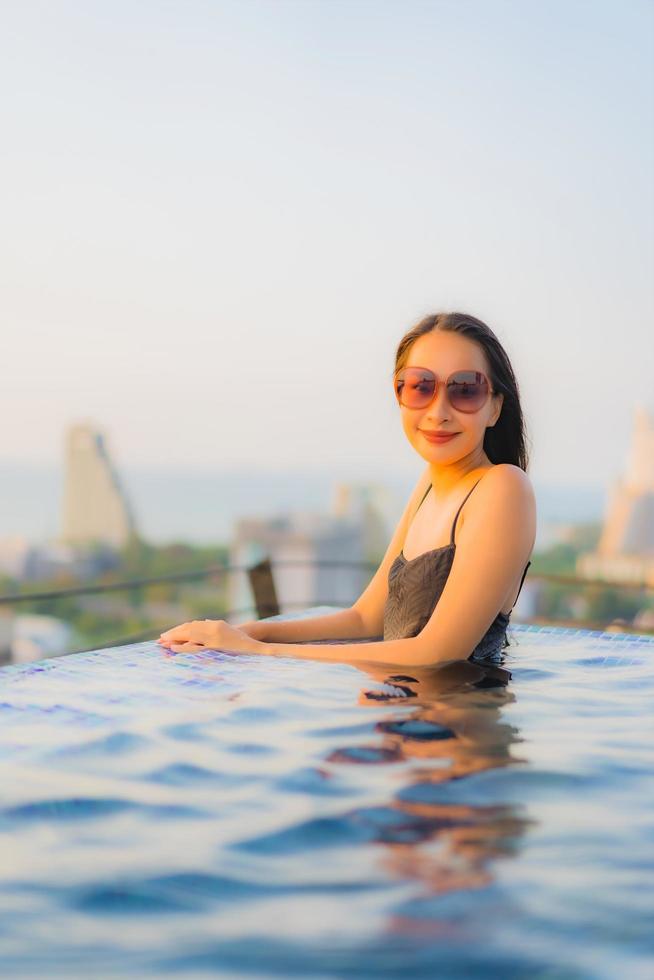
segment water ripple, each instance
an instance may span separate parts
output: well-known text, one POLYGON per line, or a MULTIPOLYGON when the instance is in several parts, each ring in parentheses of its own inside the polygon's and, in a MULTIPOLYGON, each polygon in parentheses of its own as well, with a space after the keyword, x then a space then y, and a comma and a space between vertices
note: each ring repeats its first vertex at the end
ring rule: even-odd
POLYGON ((382 667, 222 654, 219 650, 174 657, 147 643, 0 670, 0 848, 0 956, 5 976, 51 976, 53 962, 65 977, 124 976, 298 977, 304 980, 417 977, 477 978, 644 979, 651 965, 652 783, 651 713, 654 641, 571 630, 512 628, 512 644, 501 664, 452 663, 443 669, 390 673, 382 667))

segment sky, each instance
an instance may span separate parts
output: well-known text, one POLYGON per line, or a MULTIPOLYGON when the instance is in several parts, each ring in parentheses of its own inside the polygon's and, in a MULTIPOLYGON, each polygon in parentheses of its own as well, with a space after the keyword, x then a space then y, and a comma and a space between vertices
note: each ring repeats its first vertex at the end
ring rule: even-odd
POLYGON ((640 0, 524 2, 520 0, 347 0, 302 0, 47 2, 0 3, 0 317, 3 353, 0 392, 0 462, 51 463, 62 459, 65 426, 88 419, 103 429, 115 458, 125 466, 156 466, 175 472, 342 470, 417 474, 425 465, 403 433, 391 383, 395 349, 404 332, 428 312, 463 309, 489 323, 509 353, 518 378, 531 446, 530 475, 549 484, 603 486, 624 468, 635 406, 654 408, 654 4, 640 0))

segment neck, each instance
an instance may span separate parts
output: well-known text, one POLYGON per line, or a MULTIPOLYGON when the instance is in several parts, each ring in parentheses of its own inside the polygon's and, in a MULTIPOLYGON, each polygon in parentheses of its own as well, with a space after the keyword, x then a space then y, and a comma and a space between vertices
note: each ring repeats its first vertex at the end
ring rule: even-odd
POLYGON ((493 466, 480 445, 479 449, 455 462, 443 465, 435 463, 430 463, 430 478, 435 498, 444 499, 450 496, 451 492, 462 482, 474 474, 480 477, 484 471, 493 466))

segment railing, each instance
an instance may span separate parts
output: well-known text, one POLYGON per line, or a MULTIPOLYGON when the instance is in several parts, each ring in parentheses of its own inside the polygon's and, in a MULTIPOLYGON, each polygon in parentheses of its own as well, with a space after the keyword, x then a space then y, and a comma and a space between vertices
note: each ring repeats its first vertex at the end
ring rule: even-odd
MULTIPOLYGON (((236 573, 244 573, 248 575, 255 594, 258 618, 274 615, 279 611, 274 584, 273 569, 293 567, 354 568, 370 571, 376 570, 377 565, 369 562, 327 561, 314 562, 289 560, 280 562, 266 560, 256 565, 216 565, 189 572, 145 577, 118 582, 83 584, 65 588, 42 591, 21 591, 0 596, 0 607, 14 606, 32 602, 78 597, 86 595, 133 591, 147 586, 165 584, 182 584, 195 581, 204 581, 236 573)), ((529 585, 538 583, 567 586, 572 590, 599 588, 642 594, 643 600, 654 591, 653 587, 643 583, 618 582, 547 573, 534 573, 529 575, 529 585)), ((546 618, 535 616, 520 619, 524 623, 534 625, 553 625, 603 630, 611 627, 615 620, 599 621, 586 619, 546 618)), ((161 626, 153 625, 139 632, 102 642, 103 648, 144 641, 157 635, 157 631, 175 625, 168 622, 161 626)), ((221 617, 229 621, 252 614, 253 606, 232 610, 223 613, 221 617)), ((637 629, 627 622, 620 621, 620 632, 652 633, 654 629, 637 629)), ((335 606, 333 600, 311 598, 311 605, 335 606)), ((304 609, 305 603, 284 602, 285 610, 304 609)), ((69 652, 76 653, 89 649, 95 649, 98 645, 69 652)))
MULTIPOLYGON (((132 590, 145 585, 183 583, 189 581, 205 579, 235 572, 249 573, 256 566, 218 565, 196 571, 136 579, 115 583, 76 586, 69 588, 39 592, 22 592, 0 596, 0 605, 7 605, 21 602, 68 597, 104 592, 132 590)), ((329 561, 312 562, 291 560, 270 563, 277 567, 327 567, 376 569, 376 564, 363 562, 329 561)))

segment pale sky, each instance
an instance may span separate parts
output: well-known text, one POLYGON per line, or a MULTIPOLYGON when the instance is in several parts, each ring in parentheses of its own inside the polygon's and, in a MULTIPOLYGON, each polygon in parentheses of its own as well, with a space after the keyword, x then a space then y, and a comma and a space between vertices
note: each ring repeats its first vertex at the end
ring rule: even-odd
POLYGON ((90 418, 103 428, 120 463, 215 471, 246 466, 299 470, 351 462, 353 471, 417 471, 424 465, 404 437, 391 386, 394 350, 403 333, 424 313, 458 308, 482 318, 496 331, 513 361, 533 444, 530 473, 538 481, 603 485, 623 468, 635 404, 654 405, 654 4, 643 0, 363 2, 173 0, 169 2, 6 1, 0 5, 0 100, 1 152, 0 317, 2 324, 1 461, 58 461, 66 424, 90 418))

